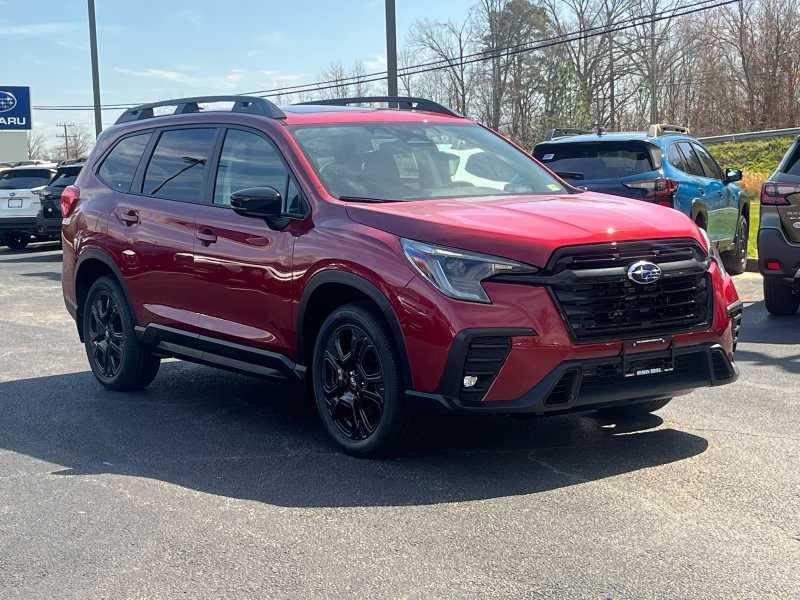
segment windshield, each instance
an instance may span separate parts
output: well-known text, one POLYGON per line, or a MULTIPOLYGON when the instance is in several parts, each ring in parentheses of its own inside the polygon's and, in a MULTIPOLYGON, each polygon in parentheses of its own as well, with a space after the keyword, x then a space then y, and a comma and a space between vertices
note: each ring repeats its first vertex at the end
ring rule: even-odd
POLYGON ((0 189, 30 189, 46 185, 51 180, 52 172, 46 169, 15 169, 0 173, 0 189))
POLYGON ((616 142, 541 144, 534 149, 534 156, 563 178, 572 181, 590 180, 615 179, 636 175, 653 170, 653 163, 647 147, 643 142, 634 141, 630 142, 616 142))
POLYGON ((494 195, 509 195, 563 193, 568 191, 562 184, 523 153, 498 136, 477 125, 449 125, 421 123, 384 123, 376 124, 296 126, 292 129, 295 137, 328 191, 336 197, 388 200, 417 200, 494 195))

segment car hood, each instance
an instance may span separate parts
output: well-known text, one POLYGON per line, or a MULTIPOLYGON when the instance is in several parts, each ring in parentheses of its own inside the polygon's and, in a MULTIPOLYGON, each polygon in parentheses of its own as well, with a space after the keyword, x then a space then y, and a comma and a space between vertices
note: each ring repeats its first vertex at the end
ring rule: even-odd
POLYGON ((482 197, 368 204, 349 203, 346 210, 354 221, 389 232, 401 237, 504 257, 541 267, 545 265, 554 250, 564 246, 650 239, 691 238, 704 245, 701 235, 689 218, 676 210, 645 202, 591 192, 577 194, 482 197))

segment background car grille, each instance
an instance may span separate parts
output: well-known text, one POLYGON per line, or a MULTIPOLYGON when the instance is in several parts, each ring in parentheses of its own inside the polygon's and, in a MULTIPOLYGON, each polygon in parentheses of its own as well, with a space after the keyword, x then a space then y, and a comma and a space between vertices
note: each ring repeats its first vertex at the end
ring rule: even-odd
POLYGON ((622 244, 562 249, 552 261, 554 274, 560 273, 562 277, 554 277, 550 288, 569 328, 576 341, 584 342, 631 338, 692 330, 709 325, 711 314, 710 306, 711 290, 703 252, 693 241, 668 242, 622 244), (627 266, 639 260, 650 260, 663 268, 662 278, 655 283, 644 285, 635 283, 627 277, 627 266))

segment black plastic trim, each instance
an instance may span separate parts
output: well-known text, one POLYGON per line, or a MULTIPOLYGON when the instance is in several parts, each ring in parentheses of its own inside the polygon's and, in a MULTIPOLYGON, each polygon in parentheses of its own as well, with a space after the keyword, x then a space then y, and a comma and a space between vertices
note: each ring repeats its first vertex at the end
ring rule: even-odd
MULTIPOLYGON (((783 231, 778 229, 765 227, 759 230, 757 242, 758 250, 758 265, 760 273, 765 277, 779 277, 792 280, 800 268, 800 245, 790 242, 783 231), (779 260, 783 270, 778 272, 766 269, 767 260, 779 260)), ((800 281, 795 281, 799 286, 800 281)))
POLYGON ((296 364, 283 354, 254 348, 177 328, 151 323, 144 327, 136 326, 137 335, 144 344, 154 346, 167 355, 231 370, 269 377, 281 376, 301 381, 305 373, 305 368, 296 364))
POLYGON ((378 306, 390 328, 394 341, 399 352, 404 382, 406 386, 412 385, 411 372, 404 337, 397 317, 388 299, 374 284, 364 278, 352 273, 333 270, 326 270, 312 276, 306 284, 298 307, 297 318, 297 342, 298 362, 307 365, 311 357, 305 356, 303 332, 307 305, 314 292, 320 287, 326 284, 333 283, 348 286, 364 294, 378 306))
POLYGON ((220 95, 216 96, 200 96, 166 100, 152 103, 144 104, 128 109, 117 119, 116 124, 156 118, 160 116, 168 116, 200 113, 199 103, 228 102, 234 102, 233 108, 228 112, 259 115, 274 119, 285 119, 286 115, 279 107, 270 101, 260 97, 239 95, 220 95), (176 106, 175 111, 169 115, 155 115, 153 109, 165 106, 176 106))
POLYGON ((14 218, 0 218, 0 231, 4 231, 21 232, 25 233, 29 232, 33 234, 36 233, 37 227, 37 217, 16 217, 14 218))
POLYGON ((375 103, 387 103, 403 110, 417 110, 427 112, 442 114, 455 117, 464 118, 460 114, 431 100, 417 97, 395 96, 368 96, 366 97, 357 97, 333 99, 324 99, 295 103, 297 105, 338 106, 346 106, 354 104, 375 103))

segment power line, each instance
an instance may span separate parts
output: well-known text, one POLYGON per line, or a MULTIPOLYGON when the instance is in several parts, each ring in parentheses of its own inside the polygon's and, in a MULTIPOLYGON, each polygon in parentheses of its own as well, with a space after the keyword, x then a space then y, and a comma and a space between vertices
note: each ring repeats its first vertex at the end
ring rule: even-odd
MULTIPOLYGON (((543 49, 579 40, 617 32, 673 18, 691 15, 738 2, 739 0, 704 0, 688 5, 676 6, 662 11, 632 17, 608 24, 579 30, 530 42, 472 53, 456 58, 447 58, 402 68, 398 70, 398 77, 404 77, 476 63, 501 57, 507 57, 543 49)), ((306 84, 248 92, 243 95, 257 95, 261 97, 279 97, 293 94, 323 91, 357 83, 361 84, 385 80, 387 71, 370 73, 306 84)), ((92 107, 80 105, 57 105, 55 106, 34 106, 38 110, 60 110, 64 111, 83 110, 91 110, 92 107)), ((141 103, 103 104, 102 110, 122 110, 136 106, 141 103)))

